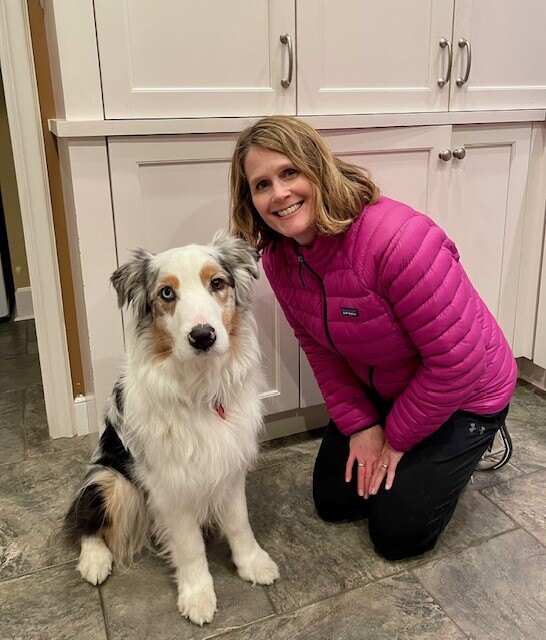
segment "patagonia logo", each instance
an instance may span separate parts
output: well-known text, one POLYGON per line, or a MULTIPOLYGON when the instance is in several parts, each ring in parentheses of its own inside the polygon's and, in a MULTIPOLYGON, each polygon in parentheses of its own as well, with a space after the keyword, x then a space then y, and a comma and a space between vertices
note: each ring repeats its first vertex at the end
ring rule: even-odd
POLYGON ((343 316, 356 317, 360 316, 359 315, 358 310, 354 308, 342 307, 341 308, 341 312, 343 316))

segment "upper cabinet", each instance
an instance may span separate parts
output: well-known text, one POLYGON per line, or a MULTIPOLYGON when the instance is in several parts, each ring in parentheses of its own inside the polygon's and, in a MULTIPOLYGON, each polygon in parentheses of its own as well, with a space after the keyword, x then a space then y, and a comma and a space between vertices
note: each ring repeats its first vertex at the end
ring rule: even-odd
POLYGON ((546 106, 546 40, 544 33, 546 22, 546 3, 542 0, 456 0, 456 10, 454 16, 453 47, 453 68, 451 82, 450 110, 481 110, 526 109, 546 106))
POLYGON ((180 0, 133 0, 129 1, 95 0, 95 15, 105 114, 106 119, 245 116, 269 113, 295 113, 295 47, 293 40, 295 29, 295 0, 232 0, 228 2, 180 0), (291 66, 293 79, 288 83, 291 66))
POLYGON ((448 110, 449 84, 445 81, 450 61, 452 29, 453 11, 453 0, 414 0, 410 2, 395 0, 346 0, 342 3, 331 0, 297 0, 298 92, 298 114, 304 115, 434 111, 448 110))
POLYGON ((177 0, 95 0, 95 17, 105 119, 257 116, 274 113, 305 115, 423 112, 546 108, 546 38, 542 37, 546 16, 545 0, 452 0, 343 0, 233 0, 229 2, 177 0))

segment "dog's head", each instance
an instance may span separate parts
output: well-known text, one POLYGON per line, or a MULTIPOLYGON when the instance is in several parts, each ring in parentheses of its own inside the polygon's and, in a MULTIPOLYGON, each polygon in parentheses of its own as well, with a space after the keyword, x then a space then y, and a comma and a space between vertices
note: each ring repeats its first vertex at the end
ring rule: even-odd
POLYGON ((134 252, 134 259, 118 268, 110 279, 116 290, 120 307, 131 306, 135 315, 137 335, 148 334, 156 356, 161 360, 172 355, 185 361, 204 354, 225 354, 229 349, 232 339, 238 333, 242 314, 250 304, 252 283, 258 276, 257 253, 243 241, 222 231, 215 235, 211 244, 205 246, 195 245, 172 249, 156 255, 140 249, 134 252))

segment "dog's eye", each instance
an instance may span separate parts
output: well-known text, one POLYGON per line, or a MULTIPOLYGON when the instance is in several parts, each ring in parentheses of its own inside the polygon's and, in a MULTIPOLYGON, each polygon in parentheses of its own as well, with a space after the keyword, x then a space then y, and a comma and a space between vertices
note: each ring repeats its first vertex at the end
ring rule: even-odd
POLYGON ((212 288, 214 291, 218 291, 222 289, 225 285, 225 281, 221 278, 213 278, 210 283, 212 288))
POLYGON ((162 298, 167 301, 171 301, 175 298, 175 294, 172 288, 168 286, 164 286, 166 287, 161 288, 159 293, 162 298))

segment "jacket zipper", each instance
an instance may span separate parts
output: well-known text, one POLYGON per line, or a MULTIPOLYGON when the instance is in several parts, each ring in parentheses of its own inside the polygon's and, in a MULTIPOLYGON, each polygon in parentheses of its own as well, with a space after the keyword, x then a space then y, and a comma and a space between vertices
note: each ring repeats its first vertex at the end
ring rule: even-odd
POLYGON ((326 335, 328 340, 332 347, 336 352, 340 353, 333 341, 330 334, 328 326, 328 312, 326 291, 321 277, 312 269, 308 263, 306 263, 303 257, 299 252, 297 247, 293 247, 298 257, 299 267, 299 273, 302 284, 305 288, 305 285, 302 274, 302 264, 310 271, 320 284, 323 298, 323 321, 326 335))
POLYGON ((303 258, 302 256, 298 254, 298 260, 299 264, 298 268, 299 276, 302 286, 305 288, 306 285, 305 284, 303 277, 302 270, 303 258))

